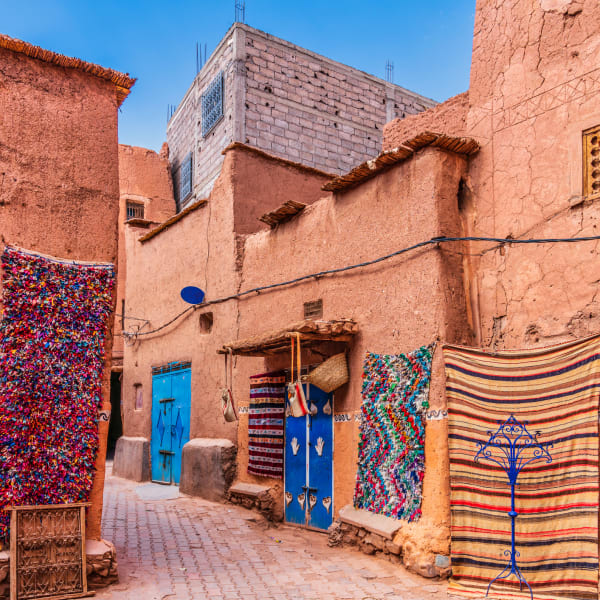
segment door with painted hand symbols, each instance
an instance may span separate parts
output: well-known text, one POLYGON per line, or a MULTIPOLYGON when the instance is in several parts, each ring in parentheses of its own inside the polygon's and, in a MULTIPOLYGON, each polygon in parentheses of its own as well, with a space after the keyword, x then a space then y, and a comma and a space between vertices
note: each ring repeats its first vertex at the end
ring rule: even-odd
POLYGON ((189 440, 190 426, 191 388, 191 366, 189 362, 185 363, 178 362, 159 367, 153 368, 151 458, 152 480, 160 483, 171 484, 179 484, 181 472, 181 458, 183 445, 189 440))
POLYGON ((328 394, 313 385, 303 385, 311 413, 304 417, 294 418, 286 411, 286 431, 284 500, 286 521, 325 531, 332 522, 333 508, 333 394, 328 394))

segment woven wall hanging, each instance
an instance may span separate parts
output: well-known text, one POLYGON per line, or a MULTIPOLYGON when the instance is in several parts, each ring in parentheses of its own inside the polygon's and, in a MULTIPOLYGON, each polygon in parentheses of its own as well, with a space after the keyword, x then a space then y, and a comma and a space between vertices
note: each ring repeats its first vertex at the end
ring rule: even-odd
POLYGON ((112 307, 112 296, 115 279, 113 266, 64 262, 6 246, 2 256, 3 278, 3 315, 0 324, 0 539, 7 540, 9 516, 3 509, 9 506, 61 504, 87 501, 92 484, 98 441, 98 421, 105 354, 105 338, 112 307))

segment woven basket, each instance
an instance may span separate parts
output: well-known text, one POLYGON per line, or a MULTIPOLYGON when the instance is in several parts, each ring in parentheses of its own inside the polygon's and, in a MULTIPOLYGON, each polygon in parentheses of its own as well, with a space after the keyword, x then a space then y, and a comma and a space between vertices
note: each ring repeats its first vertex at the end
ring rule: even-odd
POLYGON ((345 353, 340 353, 329 358, 322 363, 307 375, 306 380, 327 393, 331 392, 342 386, 348 381, 349 377, 347 362, 345 353))

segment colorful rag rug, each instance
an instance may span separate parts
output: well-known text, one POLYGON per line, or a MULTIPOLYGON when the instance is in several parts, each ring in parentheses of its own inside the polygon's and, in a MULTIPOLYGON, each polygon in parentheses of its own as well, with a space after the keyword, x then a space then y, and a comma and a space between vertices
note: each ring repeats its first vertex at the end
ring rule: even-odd
POLYGON ((286 385, 284 372, 271 372, 250 377, 250 396, 248 432, 249 436, 249 452, 248 473, 260 476, 282 479, 284 467, 284 428, 286 385))
POLYGON ((427 409, 433 346, 425 346, 408 354, 386 355, 368 353, 364 361, 362 396, 363 400, 360 430, 358 470, 354 498, 354 506, 391 517, 410 521, 417 520, 421 514, 422 485, 425 463, 424 457, 425 415, 427 409))
MULTIPOLYGON (((482 597, 490 583, 507 566, 511 548, 511 527, 508 512, 512 509, 508 478, 501 466, 485 459, 474 462, 476 453, 511 415, 524 425, 550 455, 551 460, 536 460, 524 466, 518 477, 515 495, 517 564, 537 600, 561 598, 598 599, 598 449, 598 396, 600 389, 600 336, 578 342, 535 350, 493 353, 467 348, 448 346, 444 348, 448 402, 451 492, 451 547, 452 569, 450 592, 470 597, 482 597)), ((526 585, 521 591, 513 574, 509 579, 494 583, 489 593, 492 598, 530 598, 526 585)), ((526 449, 521 456, 527 459, 532 456, 526 449)))
POLYGON ((3 509, 8 506, 57 504, 87 500, 91 488, 98 442, 98 416, 101 398, 107 324, 111 314, 114 273, 112 265, 69 264, 6 246, 2 255, 3 281, 3 314, 0 323, 0 540, 8 537, 8 514, 3 509))

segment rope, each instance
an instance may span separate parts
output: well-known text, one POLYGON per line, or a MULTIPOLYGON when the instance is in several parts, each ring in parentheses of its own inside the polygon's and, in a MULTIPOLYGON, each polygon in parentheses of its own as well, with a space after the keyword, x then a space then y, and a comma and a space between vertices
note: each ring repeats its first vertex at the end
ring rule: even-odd
POLYGON ((206 302, 199 305, 192 305, 175 316, 166 323, 153 330, 144 332, 123 332, 124 336, 134 337, 150 335, 161 331, 189 312, 198 308, 219 304, 255 293, 295 284, 311 279, 318 279, 325 276, 333 275, 376 264, 417 249, 442 243, 447 243, 471 241, 478 242, 492 242, 500 244, 534 244, 557 243, 570 243, 600 240, 600 235, 570 238, 545 238, 523 239, 504 238, 471 236, 465 237, 451 237, 441 236, 432 238, 374 259, 342 267, 322 271, 302 276, 282 282, 260 286, 227 296, 206 302))

